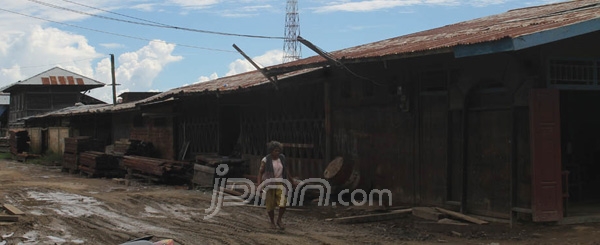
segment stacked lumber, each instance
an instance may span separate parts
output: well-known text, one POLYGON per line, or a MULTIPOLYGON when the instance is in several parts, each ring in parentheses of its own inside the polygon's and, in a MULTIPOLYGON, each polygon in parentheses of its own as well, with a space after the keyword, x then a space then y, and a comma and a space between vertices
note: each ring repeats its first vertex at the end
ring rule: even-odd
POLYGON ((113 153, 119 155, 125 155, 129 148, 131 143, 129 140, 130 139, 121 139, 119 140, 114 142, 113 153))
POLYGON ((128 155, 144 156, 148 157, 152 157, 156 156, 156 150, 152 143, 138 140, 128 139, 121 139, 114 142, 113 150, 114 154, 119 156, 128 155))
POLYGON ((71 173, 74 173, 77 169, 78 171, 78 158, 79 156, 77 154, 65 152, 63 155, 62 169, 63 171, 67 171, 71 173))
POLYGON ((63 156, 63 160, 62 167, 63 171, 67 171, 73 173, 79 171, 80 159, 79 154, 86 151, 102 151, 104 146, 101 142, 88 136, 79 136, 75 137, 70 137, 64 139, 65 146, 63 156))
POLYGON ((212 187, 214 183, 215 178, 217 178, 216 172, 214 167, 202 165, 200 164, 194 164, 194 172, 192 180, 192 183, 198 187, 212 187))
POLYGON ((135 176, 144 177, 148 177, 156 180, 169 182, 173 180, 179 181, 183 180, 187 182, 191 179, 192 167, 192 163, 180 161, 137 156, 123 156, 123 164, 128 173, 128 177, 135 176))
POLYGON ((28 132, 26 131, 15 131, 11 130, 9 133, 9 137, 10 151, 13 155, 17 155, 20 153, 29 151, 29 139, 28 132))
POLYGON ((79 164, 78 168, 82 173, 86 174, 90 177, 96 177, 100 176, 105 177, 121 177, 125 174, 119 167, 118 159, 111 155, 96 151, 88 151, 80 153, 79 160, 80 166, 79 164))
POLYGON ((103 151, 103 144, 99 141, 88 136, 78 136, 76 137, 64 138, 65 146, 64 151, 70 153, 77 154, 86 151, 103 151))

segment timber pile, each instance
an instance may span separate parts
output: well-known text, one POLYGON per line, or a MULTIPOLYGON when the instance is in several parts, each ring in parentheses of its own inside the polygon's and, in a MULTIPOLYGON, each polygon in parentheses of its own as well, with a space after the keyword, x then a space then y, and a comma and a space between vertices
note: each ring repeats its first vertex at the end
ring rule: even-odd
POLYGON ((127 170, 128 178, 135 176, 151 179, 163 182, 183 182, 187 183, 191 180, 193 164, 189 162, 154 158, 138 156, 123 156, 123 165, 127 170))
POLYGON ((26 131, 10 131, 9 133, 9 137, 10 151, 13 155, 17 155, 20 153, 29 151, 29 139, 28 132, 26 131))
POLYGON ((64 138, 65 146, 63 157, 62 170, 70 173, 74 173, 79 171, 80 159, 80 153, 87 151, 102 151, 104 146, 101 142, 88 136, 79 136, 75 137, 64 138))
POLYGON ((156 156, 156 150, 151 142, 147 142, 138 140, 126 139, 120 139, 114 143, 113 151, 115 155, 123 156, 124 155, 132 155, 139 156, 152 157, 156 156))
POLYGON ((78 155, 73 153, 65 152, 63 155, 62 170, 64 171, 68 171, 69 173, 73 173, 77 171, 78 169, 78 160, 79 156, 78 155))
POLYGON ((123 170, 120 169, 118 159, 111 155, 96 151, 87 151, 81 153, 79 158, 80 164, 78 168, 82 173, 86 174, 90 177, 95 177, 99 176, 106 177, 122 177, 124 174, 123 170))
POLYGON ((64 151, 69 153, 78 154, 85 151, 103 151, 103 144, 99 141, 88 136, 80 136, 76 137, 64 138, 65 146, 64 151))
POLYGON ((125 155, 129 148, 131 143, 129 140, 130 139, 121 139, 119 140, 114 142, 114 145, 113 152, 118 155, 125 155))

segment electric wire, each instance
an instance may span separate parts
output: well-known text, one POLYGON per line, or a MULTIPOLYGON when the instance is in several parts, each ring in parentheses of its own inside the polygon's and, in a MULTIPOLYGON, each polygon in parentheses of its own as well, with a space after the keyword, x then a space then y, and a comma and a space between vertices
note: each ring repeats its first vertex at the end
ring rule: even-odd
POLYGON ((63 25, 81 29, 95 32, 127 38, 151 42, 156 42, 168 44, 172 44, 176 45, 180 47, 184 47, 198 49, 213 51, 232 53, 236 53, 235 51, 229 50, 202 47, 191 45, 182 44, 174 43, 169 42, 155 39, 150 39, 139 37, 104 31, 75 25, 61 22, 47 19, 30 15, 25 14, 10 10, 4 9, 5 8, 0 8, 1 11, 3 11, 23 16, 45 21, 63 25))
POLYGON ((98 15, 72 9, 40 1, 36 0, 27 0, 32 2, 52 8, 59 9, 76 13, 109 20, 133 24, 153 27, 173 29, 194 32, 219 35, 230 36, 244 37, 251 38, 274 39, 286 39, 283 37, 279 37, 256 35, 240 34, 223 32, 211 31, 191 28, 174 26, 170 25, 151 23, 147 23, 127 20, 98 15))
POLYGON ((137 20, 155 24, 160 25, 167 26, 169 25, 165 24, 149 20, 136 17, 119 13, 112 11, 107 10, 92 6, 68 0, 62 0, 62 1, 73 4, 85 7, 96 10, 112 14, 120 16, 137 20))

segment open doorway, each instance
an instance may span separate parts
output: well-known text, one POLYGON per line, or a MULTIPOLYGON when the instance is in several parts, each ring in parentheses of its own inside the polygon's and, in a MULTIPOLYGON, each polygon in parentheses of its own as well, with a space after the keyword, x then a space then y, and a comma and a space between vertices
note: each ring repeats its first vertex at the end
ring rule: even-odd
POLYGON ((562 191, 569 194, 565 201, 565 216, 579 216, 596 215, 600 214, 600 191, 597 190, 600 185, 600 105, 600 91, 577 91, 561 90, 560 97, 561 125, 561 137, 563 176, 563 188, 567 189, 562 191))

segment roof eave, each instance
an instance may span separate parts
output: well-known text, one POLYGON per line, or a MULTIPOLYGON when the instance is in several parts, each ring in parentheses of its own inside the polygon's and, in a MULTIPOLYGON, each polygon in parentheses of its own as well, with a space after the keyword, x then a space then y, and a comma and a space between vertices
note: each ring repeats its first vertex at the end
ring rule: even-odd
POLYGON ((592 19, 592 20, 581 22, 574 24, 524 35, 513 37, 508 37, 489 42, 480 43, 465 45, 459 45, 454 48, 454 53, 456 58, 460 58, 481 55, 521 50, 541 45, 574 37, 594 32, 600 30, 600 19, 592 19))

